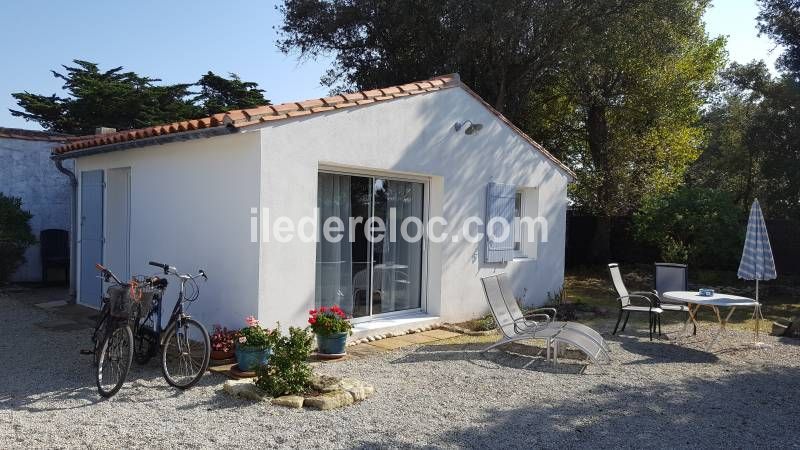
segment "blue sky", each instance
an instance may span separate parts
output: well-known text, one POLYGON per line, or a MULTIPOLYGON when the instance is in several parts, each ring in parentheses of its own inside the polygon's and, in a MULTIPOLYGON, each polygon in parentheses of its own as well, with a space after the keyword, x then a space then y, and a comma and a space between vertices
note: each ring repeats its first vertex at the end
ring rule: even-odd
MULTIPOLYGON (((0 126, 39 129, 38 125, 10 115, 8 108, 16 107, 11 92, 26 91, 43 94, 59 93, 61 84, 49 71, 76 58, 100 63, 102 70, 121 65, 142 75, 158 76, 168 83, 195 81, 208 70, 221 74, 236 72, 245 80, 258 82, 274 103, 324 96, 328 92, 318 81, 328 66, 329 60, 299 61, 295 55, 284 55, 277 50, 275 42, 281 18, 275 7, 277 1, 255 1, 228 0, 224 2, 200 0, 186 1, 138 0, 134 2, 87 0, 77 1, 28 0, 5 2, 0 20, 0 53, 4 56, 3 73, 0 77, 0 126)), ((754 0, 715 0, 713 8, 706 15, 709 34, 729 36, 728 49, 730 59, 742 62, 764 58, 772 65, 778 53, 769 39, 756 37, 755 20, 758 10, 754 0)))

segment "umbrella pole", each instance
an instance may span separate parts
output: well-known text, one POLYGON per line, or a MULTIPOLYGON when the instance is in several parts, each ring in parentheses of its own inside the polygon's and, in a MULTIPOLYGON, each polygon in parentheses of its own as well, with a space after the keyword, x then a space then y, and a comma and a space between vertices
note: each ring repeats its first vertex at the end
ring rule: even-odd
POLYGON ((759 281, 760 280, 756 279, 756 308, 754 312, 754 316, 756 320, 755 331, 756 342, 757 344, 759 339, 760 323, 760 318, 761 314, 760 310, 759 293, 759 281))

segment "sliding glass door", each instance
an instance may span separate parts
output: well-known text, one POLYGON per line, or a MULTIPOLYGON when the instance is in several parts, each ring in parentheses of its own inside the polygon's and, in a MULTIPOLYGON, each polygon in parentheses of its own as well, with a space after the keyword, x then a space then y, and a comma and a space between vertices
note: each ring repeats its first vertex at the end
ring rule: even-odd
POLYGON ((421 308, 423 257, 422 231, 424 187, 422 183, 409 181, 321 172, 318 178, 319 235, 317 244, 315 301, 317 307, 339 305, 346 312, 356 318, 421 308), (408 231, 405 237, 400 229, 408 231), (392 226, 396 232, 389 233, 392 226), (401 228, 404 221, 410 222, 401 228))

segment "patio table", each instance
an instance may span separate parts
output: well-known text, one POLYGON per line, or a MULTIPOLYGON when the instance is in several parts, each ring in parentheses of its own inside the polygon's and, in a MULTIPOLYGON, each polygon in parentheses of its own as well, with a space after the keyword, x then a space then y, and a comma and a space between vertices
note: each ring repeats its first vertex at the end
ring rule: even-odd
POLYGON ((714 344, 721 334, 726 328, 726 324, 737 307, 749 307, 758 308, 759 304, 754 299, 739 296, 720 293, 716 293, 712 296, 702 296, 696 291, 671 291, 663 294, 663 298, 676 302, 682 302, 687 303, 689 317, 684 325, 682 334, 687 335, 688 326, 693 323, 697 327, 696 315, 702 305, 710 308, 714 311, 719 323, 719 328, 707 345, 705 349, 707 351, 712 348, 714 344), (724 318, 720 313, 720 308, 730 308, 728 313, 724 318))

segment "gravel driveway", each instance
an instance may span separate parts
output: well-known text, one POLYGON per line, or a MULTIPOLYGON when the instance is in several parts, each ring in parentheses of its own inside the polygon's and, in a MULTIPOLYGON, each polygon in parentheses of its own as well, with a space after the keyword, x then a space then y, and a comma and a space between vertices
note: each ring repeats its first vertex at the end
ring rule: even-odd
POLYGON ((516 353, 477 354, 480 343, 470 343, 466 337, 319 366, 321 372, 358 378, 376 386, 374 398, 344 409, 325 412, 287 409, 232 399, 221 392, 222 376, 209 374, 197 387, 181 393, 162 380, 157 364, 134 367, 119 395, 108 401, 99 400, 93 381, 89 357, 78 355, 78 349, 87 347, 88 330, 52 331, 34 325, 55 318, 55 314, 32 306, 31 292, 0 297, 0 443, 1 447, 113 447, 334 448, 426 448, 687 447, 798 447, 796 431, 800 418, 800 343, 764 337, 773 347, 758 350, 746 346, 751 335, 733 333, 723 349, 710 354, 700 350, 707 336, 702 329, 697 337, 681 346, 664 341, 648 343, 644 324, 631 322, 626 335, 610 338, 614 363, 604 367, 565 364, 555 371, 535 355, 538 349, 522 345, 512 348, 516 353))

